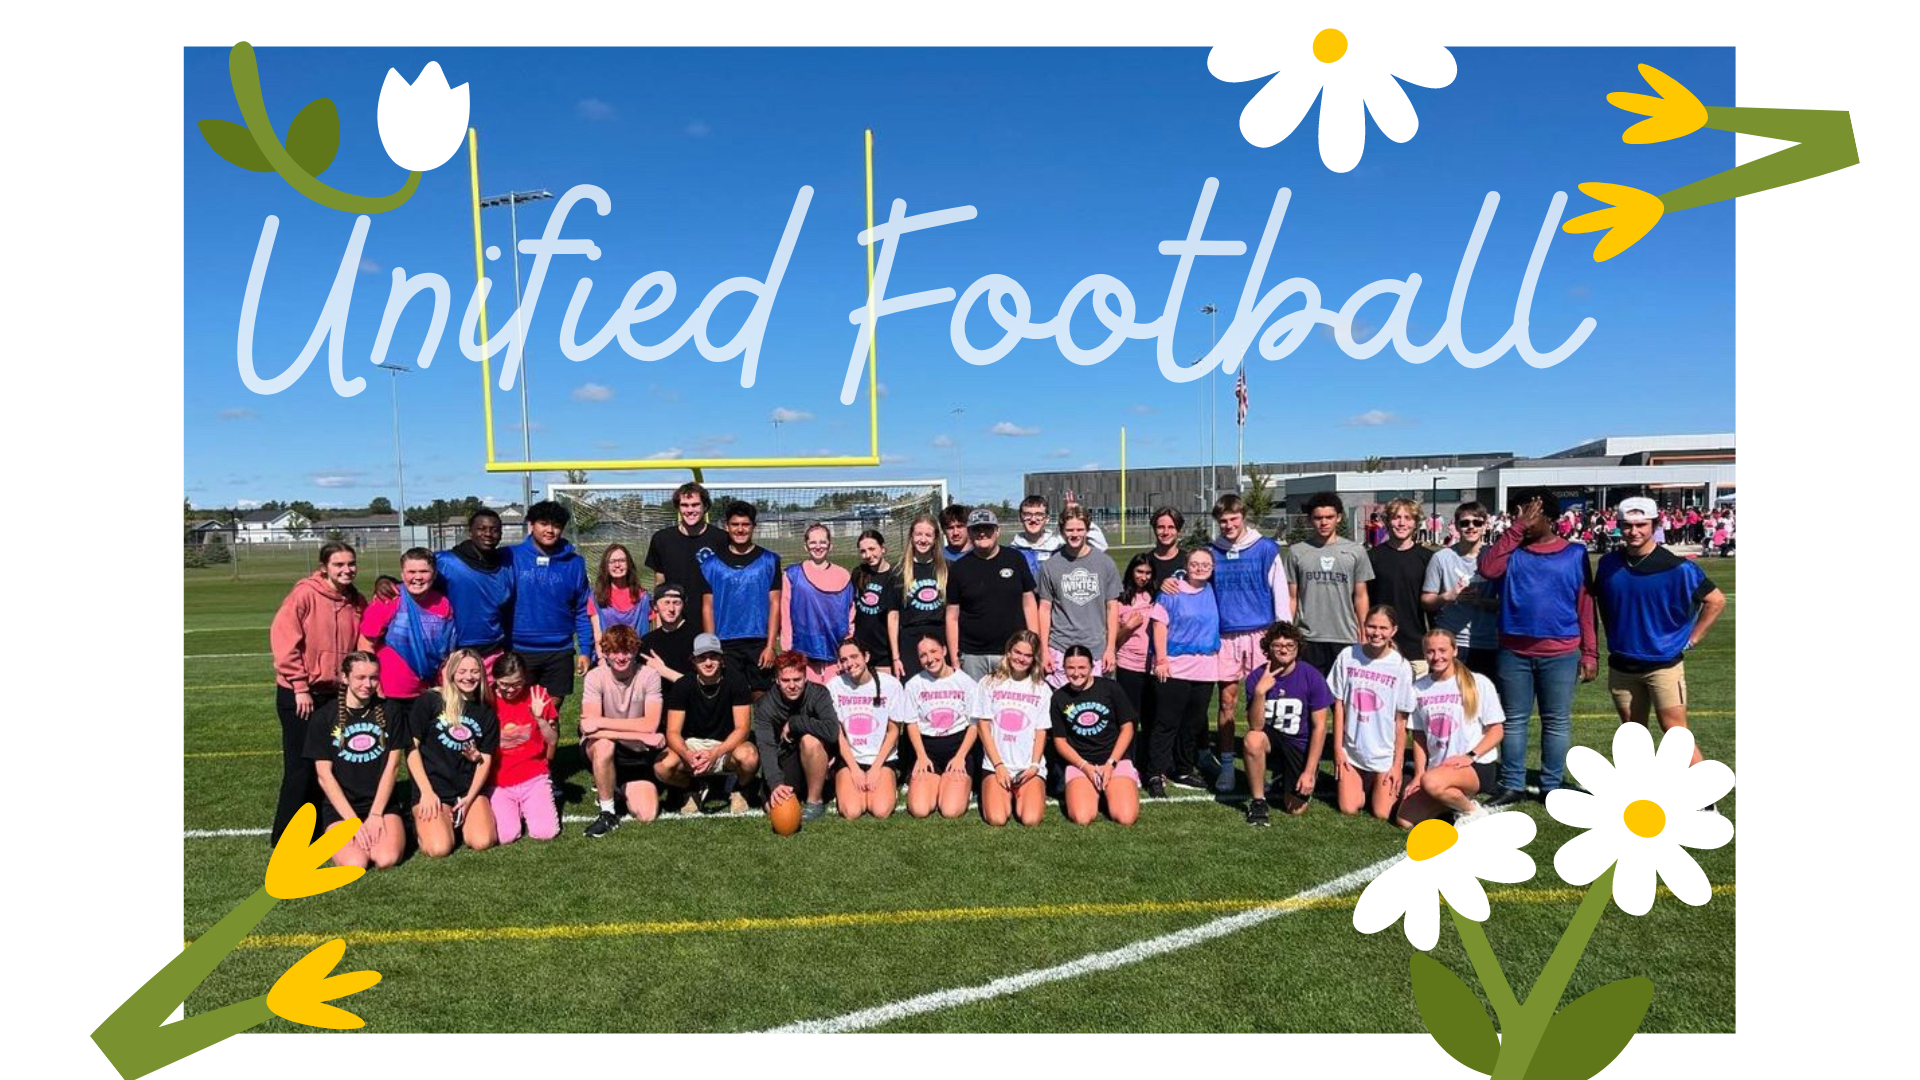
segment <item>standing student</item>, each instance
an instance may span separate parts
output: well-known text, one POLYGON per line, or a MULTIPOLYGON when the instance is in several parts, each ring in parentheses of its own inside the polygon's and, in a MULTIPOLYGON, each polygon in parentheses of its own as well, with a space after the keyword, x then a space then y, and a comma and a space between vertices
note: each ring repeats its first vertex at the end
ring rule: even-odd
POLYGON ((1408 829, 1422 821, 1445 816, 1471 814, 1475 809, 1473 795, 1495 783, 1505 716, 1493 682, 1480 673, 1471 671, 1461 660, 1451 633, 1435 628, 1423 638, 1429 671, 1415 683, 1416 706, 1408 723, 1414 735, 1414 775, 1408 783, 1395 823, 1408 829))
POLYGON ((1295 620, 1306 635, 1301 659, 1327 675, 1340 652, 1359 640, 1359 630, 1368 610, 1367 583, 1374 575, 1366 549, 1339 534, 1344 512, 1342 500, 1334 492, 1319 492, 1309 496, 1305 503, 1312 530, 1304 541, 1287 547, 1288 568, 1295 620))
POLYGON ((813 822, 825 814, 824 790, 840 740, 840 731, 832 700, 824 686, 807 680, 807 658, 790 650, 775 657, 773 689, 753 705, 751 723, 770 809, 803 792, 802 823, 813 822))
POLYGON ((563 535, 572 514, 557 501, 543 500, 527 509, 528 537, 509 549, 515 575, 511 645, 527 667, 530 680, 542 687, 557 713, 573 690, 576 677, 586 673, 595 645, 588 609, 591 595, 584 558, 563 535))
POLYGON ((380 662, 382 696, 393 705, 399 718, 410 718, 414 700, 440 681, 440 668, 455 647, 457 632, 451 605, 436 579, 434 556, 428 549, 415 547, 404 552, 401 558, 401 587, 391 599, 376 598, 369 601, 361 621, 357 649, 374 653, 380 662))
POLYGON ((1038 494, 1029 494, 1020 504, 1018 512, 1020 527, 1011 538, 1009 546, 1021 554, 1027 563, 1029 573, 1038 579, 1040 565, 1058 551, 1062 543, 1062 537, 1048 527, 1049 511, 1047 500, 1038 494))
POLYGON ((412 813, 420 851, 431 858, 442 858, 453 852, 457 838, 474 851, 484 850, 498 841, 491 803, 482 793, 498 753, 500 733, 485 676, 484 657, 475 649, 456 649, 446 660, 438 686, 420 695, 412 707, 406 760, 417 794, 412 813))
POLYGON ((852 633, 868 650, 876 666, 904 679, 907 675, 900 634, 903 568, 889 562, 884 534, 875 529, 868 529, 859 534, 856 550, 861 563, 853 574, 854 600, 852 633))
POLYGON ((1180 510, 1170 507, 1163 507, 1153 511, 1152 522, 1154 545, 1148 554, 1153 572, 1153 590, 1158 593, 1166 579, 1184 574, 1186 555, 1179 544, 1186 519, 1180 510))
POLYGON ((666 745, 673 758, 659 774, 666 783, 691 790, 689 807, 712 813, 727 804, 735 814, 746 811, 748 805, 738 787, 758 775, 759 755, 751 739, 752 694, 744 674, 727 662, 723 643, 713 633, 701 633, 694 642, 694 675, 676 682, 666 698, 666 745), (724 784, 729 776, 735 780, 735 790, 728 795, 724 784), (704 796, 696 789, 705 786, 704 796))
POLYGON ((968 507, 957 503, 951 503, 941 511, 939 522, 945 538, 945 554, 948 562, 954 562, 966 556, 971 550, 968 521, 971 513, 968 507))
MULTIPOLYGON (((803 539, 808 558, 785 569, 785 583, 779 590, 781 612, 779 620, 781 645, 808 657, 808 680, 823 684, 837 669, 837 643, 851 631, 855 594, 852 577, 847 570, 829 561, 832 543, 831 531, 822 523, 808 525, 803 539)), ((761 665, 770 667, 770 658, 761 665)))
POLYGON ((456 630, 455 648, 474 648, 490 659, 508 648, 515 577, 510 559, 499 548, 503 530, 499 513, 483 508, 472 512, 467 521, 468 539, 435 556, 435 569, 454 613, 456 630))
POLYGON ((1375 576, 1368 583, 1369 607, 1390 606, 1401 616, 1395 644, 1396 650, 1406 657, 1416 676, 1424 674, 1426 666, 1422 643, 1427 626, 1426 610, 1420 600, 1433 552, 1418 542, 1415 535, 1419 517, 1419 505, 1409 499, 1397 498, 1388 503, 1386 514, 1388 538, 1367 552, 1375 576))
POLYGON ((582 746, 591 770, 597 802, 597 816, 583 831, 588 838, 603 837, 621 823, 615 808, 615 791, 623 796, 630 816, 645 823, 658 817, 660 778, 672 768, 663 730, 664 699, 660 677, 639 659, 640 639, 631 625, 617 624, 609 628, 599 641, 600 663, 586 674, 580 723, 582 746))
POLYGON ((1576 684, 1596 678, 1599 662, 1590 569, 1586 549, 1555 534, 1558 499, 1548 493, 1531 497, 1515 496, 1515 524, 1479 555, 1478 566, 1483 578, 1500 583, 1499 642, 1496 676, 1506 716, 1500 759, 1499 789, 1487 800, 1490 806, 1506 806, 1524 797, 1529 719, 1537 700, 1541 719, 1540 786, 1543 796, 1562 785, 1566 755, 1571 744, 1571 708, 1576 684))
MULTIPOLYGON (((908 557, 901 567, 901 594, 898 601, 900 651, 896 654, 905 677, 910 677, 920 669, 919 652, 921 640, 930 636, 938 638, 944 650, 946 643, 946 612, 949 575, 948 558, 939 543, 938 525, 930 516, 916 517, 910 528, 908 557)), ((948 656, 948 663, 958 663, 958 656, 948 656)))
POLYGON ((710 495, 701 483, 687 482, 676 489, 674 496, 675 524, 656 531, 650 539, 644 563, 653 572, 655 589, 666 584, 678 585, 684 590, 690 618, 696 623, 708 585, 701 568, 727 541, 722 531, 706 521, 711 505, 710 495))
POLYGON ((839 649, 840 670, 826 685, 839 725, 838 770, 834 776, 838 811, 844 819, 853 820, 865 815, 886 819, 894 810, 898 796, 897 747, 899 723, 909 722, 902 685, 889 673, 872 671, 867 653, 859 643, 849 637, 839 649))
POLYGON ((977 686, 976 681, 947 663, 943 646, 924 640, 921 670, 904 684, 904 714, 902 728, 916 755, 908 782, 907 810, 915 818, 927 817, 937 808, 942 817, 956 818, 965 813, 973 787, 973 763, 978 733, 972 715, 977 686))
POLYGON ((993 511, 978 507, 968 517, 968 532, 974 548, 970 557, 950 567, 946 633, 949 655, 961 657, 959 667, 977 680, 997 668, 1004 643, 1017 629, 1037 629, 1036 586, 1023 556, 998 544, 999 522, 993 511))
POLYGON ((1412 669, 1392 645, 1399 620, 1391 608, 1382 606, 1369 613, 1363 625, 1363 642, 1341 650, 1328 683, 1333 696, 1334 749, 1338 807, 1342 814, 1357 814, 1365 805, 1376 818, 1388 819, 1400 794, 1408 717, 1415 704, 1412 669))
POLYGON ((983 820, 997 828, 1015 816, 1024 826, 1038 825, 1045 814, 1046 742, 1051 723, 1052 694, 1038 670, 1039 641, 1031 631, 1018 631, 1005 645, 1000 666, 977 684, 970 712, 978 721, 986 766, 979 795, 983 820))
MULTIPOLYGON (((1121 590, 1117 598, 1115 662, 1114 678, 1128 695, 1136 713, 1144 718, 1148 715, 1149 657, 1151 637, 1151 610, 1156 598, 1150 554, 1142 551, 1131 558, 1121 576, 1121 590)), ((1135 757, 1136 765, 1141 765, 1143 756, 1140 744, 1147 740, 1136 738, 1135 757)))
POLYGON ((1422 585, 1421 604, 1430 614, 1433 627, 1452 633, 1459 653, 1471 670, 1482 673, 1494 672, 1498 646, 1498 600, 1478 571, 1477 560, 1487 534, 1489 515, 1479 502, 1465 502, 1455 509, 1454 525, 1459 535, 1457 542, 1434 553, 1422 585))
POLYGON ((1290 618, 1292 609, 1285 562, 1280 546, 1246 521, 1244 501, 1235 493, 1220 495, 1211 511, 1219 533, 1212 542, 1215 565, 1213 587, 1219 608, 1221 645, 1216 676, 1220 683, 1215 748, 1218 765, 1214 790, 1224 794, 1234 790, 1235 723, 1242 681, 1264 661, 1260 646, 1261 635, 1273 622, 1290 618))
POLYGON ((494 705, 500 733, 498 766, 487 791, 501 844, 512 844, 524 833, 534 839, 544 841, 555 838, 561 829, 549 771, 550 747, 557 739, 558 709, 545 688, 532 681, 530 668, 518 653, 510 651, 499 656, 493 665, 494 705))
POLYGON ((1251 796, 1245 819, 1252 826, 1270 825, 1266 773, 1270 754, 1274 765, 1274 781, 1284 811, 1293 817, 1307 812, 1317 783, 1333 694, 1319 670, 1298 661, 1303 634, 1290 622, 1278 621, 1263 634, 1261 647, 1268 661, 1248 676, 1246 753, 1247 773, 1251 796))
POLYGON ((1189 553, 1185 579, 1169 579, 1173 589, 1162 593, 1151 612, 1158 709, 1150 721, 1148 795, 1164 799, 1166 782, 1196 784, 1194 754, 1197 739, 1204 730, 1206 711, 1216 685, 1220 647, 1219 610, 1211 584, 1215 572, 1212 547, 1199 547, 1189 553))
POLYGON ((378 692, 378 661, 371 653, 348 652, 337 669, 342 690, 327 712, 316 714, 307 728, 306 757, 312 762, 323 798, 318 808, 317 827, 323 832, 335 823, 352 818, 362 823, 354 838, 331 858, 336 865, 382 869, 395 865, 404 852, 406 833, 399 811, 404 809, 396 788, 396 770, 401 751, 408 742, 406 719, 390 712, 378 692))
POLYGON ((750 691, 757 695, 770 686, 770 665, 781 637, 781 570, 779 556, 754 542, 757 510, 753 504, 738 499, 727 504, 724 519, 728 543, 702 566, 708 592, 702 598, 702 631, 721 640, 727 661, 745 679, 750 691))
MULTIPOLYGON (((1688 726, 1684 655, 1704 639, 1727 604, 1724 595, 1695 562, 1683 559, 1651 539, 1655 508, 1651 499, 1634 497, 1620 503, 1623 547, 1600 558, 1593 587, 1608 643, 1608 688, 1621 721, 1645 725, 1656 715, 1664 731, 1688 726)), ((1699 764, 1703 755, 1696 739, 1691 764, 1699 764)))
POLYGON ((1091 653, 1083 645, 1069 648, 1065 660, 1068 683, 1053 693, 1051 707, 1054 747, 1065 766, 1064 808, 1068 819, 1079 825, 1089 825, 1103 808, 1114 823, 1129 827, 1138 819, 1140 778, 1127 753, 1136 729, 1136 718, 1125 695, 1112 680, 1094 676, 1091 653))
POLYGON ((653 604, 657 617, 657 626, 644 634, 641 640, 641 658, 662 681, 663 688, 692 673, 693 643, 701 631, 696 621, 687 618, 684 588, 675 584, 664 584, 655 589, 653 604))
POLYGON ((606 630, 615 625, 625 625, 635 630, 636 634, 644 634, 651 628, 651 596, 640 584, 637 568, 627 548, 620 543, 608 545, 602 555, 589 607, 589 613, 595 642, 601 641, 606 630))
POLYGON ((321 790, 307 755, 309 721, 317 714, 330 715, 341 689, 341 663, 355 648, 365 601, 355 587, 358 559, 352 546, 331 541, 319 548, 319 568, 297 581, 272 620, 269 636, 276 678, 276 710, 281 730, 283 772, 270 838, 274 844, 302 805, 321 802, 321 790))
POLYGON ((1075 505, 1063 511, 1061 520, 1062 542, 1051 558, 1041 563, 1037 586, 1037 632, 1042 645, 1043 668, 1050 686, 1057 687, 1065 683, 1062 662, 1066 648, 1083 644, 1096 658, 1096 674, 1112 675, 1117 628, 1120 575, 1110 556, 1091 547, 1088 530, 1090 519, 1085 510, 1075 505))

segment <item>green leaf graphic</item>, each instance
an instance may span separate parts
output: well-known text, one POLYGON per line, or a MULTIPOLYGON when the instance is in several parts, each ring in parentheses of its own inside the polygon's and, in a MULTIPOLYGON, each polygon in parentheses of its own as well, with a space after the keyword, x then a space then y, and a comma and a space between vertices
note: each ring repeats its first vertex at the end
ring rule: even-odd
POLYGON ((1480 1073, 1492 1074, 1498 1059, 1500 1045, 1493 1026, 1479 998, 1461 979, 1425 953, 1416 952, 1410 957, 1411 980, 1418 1008, 1426 1027, 1444 1051, 1461 1064, 1480 1073))
POLYGON ((330 166, 338 150, 340 137, 337 109, 331 99, 321 98, 311 102, 298 113, 289 126, 285 142, 286 148, 297 164, 310 175, 317 176, 330 166))
POLYGON ((1552 1018, 1525 1075, 1525 1080, 1588 1080, 1615 1059, 1637 1031, 1654 994, 1654 983, 1645 977, 1636 977, 1604 985, 1569 1004, 1552 1018))
POLYGON ((210 147, 226 161, 247 170, 258 172, 274 172, 273 168, 255 143, 249 130, 241 125, 218 119, 206 119, 199 122, 199 130, 210 147))

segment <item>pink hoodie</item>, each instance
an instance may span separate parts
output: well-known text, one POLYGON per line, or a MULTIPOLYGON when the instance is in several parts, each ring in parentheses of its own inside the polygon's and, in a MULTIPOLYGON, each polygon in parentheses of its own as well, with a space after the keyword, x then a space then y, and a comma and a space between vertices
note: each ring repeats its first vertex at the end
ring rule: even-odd
POLYGON ((278 684, 297 692, 338 688, 340 662, 356 647, 365 600, 357 592, 344 596, 327 580, 323 571, 318 570, 297 582, 275 616, 270 629, 270 646, 278 684))

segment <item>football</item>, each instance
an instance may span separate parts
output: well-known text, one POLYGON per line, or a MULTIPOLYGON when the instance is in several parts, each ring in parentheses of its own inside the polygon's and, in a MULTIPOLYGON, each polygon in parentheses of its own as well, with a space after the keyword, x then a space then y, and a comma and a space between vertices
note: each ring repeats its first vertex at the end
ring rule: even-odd
POLYGON ((767 815, 776 834, 789 837, 801 829, 802 813, 801 799, 789 798, 778 804, 770 804, 767 809, 767 815))

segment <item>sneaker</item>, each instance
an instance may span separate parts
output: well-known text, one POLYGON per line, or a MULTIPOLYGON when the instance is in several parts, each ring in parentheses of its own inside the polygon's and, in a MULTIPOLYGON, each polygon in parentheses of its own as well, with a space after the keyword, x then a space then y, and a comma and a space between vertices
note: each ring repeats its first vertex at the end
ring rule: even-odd
POLYGON ((1167 799, 1166 780, 1159 776, 1153 776, 1146 781, 1146 789, 1149 796, 1156 799, 1167 799))
POLYGON ((1200 789, 1205 789, 1206 785, 1201 778, 1191 773, 1184 773, 1166 777, 1166 782, 1179 786, 1200 789))
POLYGON ((1253 826, 1270 826, 1270 814, 1268 802, 1262 798, 1251 799, 1246 812, 1246 823, 1253 826))
POLYGON ((721 784, 709 784, 706 788, 698 797, 698 809, 701 814, 712 814, 720 812, 728 806, 728 797, 721 784))
POLYGON ((1497 809, 1507 807, 1523 801, 1526 796, 1525 790, 1508 788, 1498 788, 1491 792, 1483 804, 1489 809, 1497 809))
POLYGON ((620 823, 618 816, 614 812, 604 810, 599 812, 592 822, 587 825, 583 831, 585 836, 589 838, 598 838, 606 835, 618 828, 620 823))
POLYGON ((803 803, 802 820, 803 824, 811 823, 826 815, 826 803, 822 802, 803 803))
POLYGON ((1721 816, 1716 803, 1711 803, 1704 807, 1703 810, 1716 816, 1721 816))
POLYGON ((1229 794, 1233 792, 1237 783, 1237 775, 1233 767, 1233 759, 1230 755, 1222 758, 1220 770, 1215 779, 1213 787, 1215 792, 1221 794, 1229 794))
POLYGON ((728 797, 729 811, 736 816, 744 814, 750 810, 749 800, 741 792, 736 790, 728 797))

